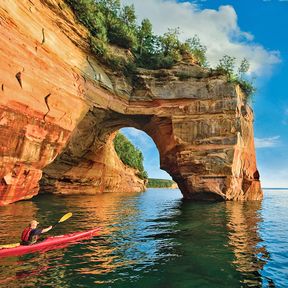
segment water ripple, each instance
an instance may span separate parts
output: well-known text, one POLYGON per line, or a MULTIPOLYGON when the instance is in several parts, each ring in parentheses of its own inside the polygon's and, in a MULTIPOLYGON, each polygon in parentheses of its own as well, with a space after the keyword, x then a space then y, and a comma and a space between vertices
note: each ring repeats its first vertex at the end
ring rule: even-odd
POLYGON ((267 191, 263 202, 193 203, 182 202, 179 190, 151 189, 144 193, 117 193, 92 196, 77 196, 63 197, 41 196, 32 201, 24 201, 0 208, 0 243, 15 242, 28 221, 35 217, 46 227, 70 210, 74 216, 66 222, 56 227, 51 233, 57 235, 101 226, 101 232, 99 236, 69 246, 62 249, 10 258, 0 259, 0 287, 95 287, 163 287, 167 288, 182 287, 228 287, 288 287, 288 241, 287 214, 288 191, 267 191))

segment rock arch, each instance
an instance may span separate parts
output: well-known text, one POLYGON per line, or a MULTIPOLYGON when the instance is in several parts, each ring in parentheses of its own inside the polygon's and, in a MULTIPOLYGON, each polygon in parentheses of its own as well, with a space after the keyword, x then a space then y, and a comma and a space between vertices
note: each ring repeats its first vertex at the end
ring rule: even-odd
POLYGON ((112 133, 122 127, 134 127, 144 131, 152 137, 159 150, 161 168, 167 171, 178 184, 185 198, 190 199, 256 200, 262 198, 262 193, 256 163, 253 133, 253 113, 239 87, 227 82, 226 77, 202 68, 192 62, 181 63, 168 70, 151 71, 139 69, 132 79, 126 79, 122 73, 113 71, 108 67, 100 66, 97 60, 89 51, 87 30, 76 22, 73 13, 68 8, 60 9, 58 4, 62 0, 36 0, 28 4, 18 0, 11 5, 6 1, 0 3, 1 30, 0 28, 1 50, 0 75, 1 75, 0 104, 0 206, 19 200, 30 198, 38 193, 43 169, 45 176, 42 181, 43 185, 54 189, 66 186, 77 190, 77 185, 93 190, 98 185, 105 192, 105 187, 93 175, 85 173, 99 160, 99 149, 110 153, 112 133), (184 80, 180 77, 183 72, 188 75, 184 80), (45 32, 45 43, 41 40, 45 32))
MULTIPOLYGON (((114 151, 112 141, 116 131, 124 127, 133 127, 145 132, 154 140, 160 155, 160 168, 168 172, 180 187, 184 198, 199 200, 218 200, 253 199, 253 193, 258 190, 248 190, 259 183, 258 179, 253 178, 256 170, 251 175, 243 174, 254 168, 251 164, 246 171, 244 167, 235 167, 240 164, 235 162, 239 157, 245 161, 248 146, 239 146, 248 141, 247 145, 252 145, 249 131, 244 131, 248 138, 244 140, 237 129, 245 129, 244 124, 238 123, 233 113, 230 118, 225 115, 205 115, 206 121, 200 122, 203 118, 195 117, 194 108, 195 102, 181 100, 181 104, 176 101, 171 105, 170 101, 166 101, 154 103, 153 108, 147 109, 148 113, 139 113, 139 102, 136 109, 133 104, 129 104, 129 113, 125 114, 101 108, 94 108, 86 114, 73 133, 70 141, 64 151, 54 162, 44 169, 45 178, 49 178, 49 174, 54 176, 54 180, 56 179, 62 193, 67 185, 69 194, 70 188, 84 192, 86 188, 92 189, 96 192, 105 192, 117 190, 117 183, 123 188, 124 177, 119 180, 112 188, 104 172, 105 170, 104 156, 113 159, 114 151), (233 169, 242 169, 242 175, 233 175, 233 169), (102 174, 96 173, 95 178, 89 171, 101 170, 102 174), (194 111, 189 115, 188 110, 194 111), (203 144, 199 144, 202 140, 203 144)), ((251 109, 247 113, 247 129, 251 124, 251 109)), ((129 182, 126 189, 133 188, 129 182)), ((52 189, 57 190, 55 184, 52 189)))

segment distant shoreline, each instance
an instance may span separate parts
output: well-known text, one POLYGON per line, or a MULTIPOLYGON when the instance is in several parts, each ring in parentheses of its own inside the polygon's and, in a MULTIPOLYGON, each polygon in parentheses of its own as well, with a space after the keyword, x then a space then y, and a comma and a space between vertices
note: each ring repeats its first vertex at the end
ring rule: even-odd
POLYGON ((287 188, 265 188, 267 187, 261 189, 266 190, 288 190, 288 186, 287 188))
MULTIPOLYGON (((147 188, 171 188, 171 186, 175 189, 179 189, 177 186, 176 188, 177 184, 172 180, 164 179, 148 178, 148 183, 147 188)), ((288 186, 287 188, 278 188, 276 187, 272 188, 266 187, 261 189, 266 190, 288 190, 288 186)))
POLYGON ((152 178, 148 178, 147 188, 163 188, 174 189, 178 188, 178 187, 177 183, 172 180, 164 179, 152 178))

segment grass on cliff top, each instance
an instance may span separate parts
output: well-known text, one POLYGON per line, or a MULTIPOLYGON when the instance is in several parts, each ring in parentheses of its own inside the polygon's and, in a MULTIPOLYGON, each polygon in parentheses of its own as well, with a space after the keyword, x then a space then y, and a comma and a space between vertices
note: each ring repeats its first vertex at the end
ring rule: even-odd
MULTIPOLYGON (((202 45, 200 40, 197 35, 183 42, 179 41, 180 29, 170 29, 161 36, 155 35, 152 30, 152 25, 149 19, 143 19, 140 25, 137 24, 134 5, 126 5, 122 6, 120 0, 64 0, 73 10, 77 18, 90 32, 90 46, 91 50, 97 57, 99 61, 116 71, 123 73, 129 78, 133 77, 138 67, 149 69, 153 69, 170 68, 177 63, 186 59, 192 59, 201 66, 208 67, 206 55, 206 46, 202 45), (111 47, 116 46, 123 48, 124 53, 118 53, 111 47)), ((239 85, 247 96, 247 100, 254 94, 255 88, 252 83, 246 79, 245 74, 249 69, 249 64, 247 60, 243 59, 236 74, 235 64, 236 58, 225 55, 220 60, 216 70, 226 75, 229 81, 239 85)), ((183 74, 180 80, 184 80, 190 77, 183 74)))
POLYGON ((167 32, 160 36, 155 35, 152 30, 152 25, 149 19, 144 19, 139 26, 137 24, 134 6, 130 5, 121 6, 120 0, 64 0, 72 9, 80 22, 86 26, 90 32, 90 39, 91 49, 96 55, 101 56, 103 61, 110 65, 112 64, 117 68, 123 69, 123 65, 128 64, 135 64, 136 67, 141 67, 150 69, 169 68, 188 54, 191 54, 194 60, 200 65, 206 64, 206 47, 201 44, 199 37, 195 35, 193 38, 189 39, 182 43, 179 39, 180 34, 179 29, 169 29, 167 32), (124 58, 114 54, 109 47, 111 45, 116 45, 127 50, 132 54, 130 59, 124 58))

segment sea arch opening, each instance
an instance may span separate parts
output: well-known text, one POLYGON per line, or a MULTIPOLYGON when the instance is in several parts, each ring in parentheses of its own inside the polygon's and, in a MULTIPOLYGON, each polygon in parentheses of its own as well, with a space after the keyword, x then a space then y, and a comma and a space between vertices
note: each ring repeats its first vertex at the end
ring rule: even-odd
POLYGON ((136 147, 141 151, 144 157, 143 162, 144 167, 148 173, 149 177, 154 176, 151 178, 168 179, 172 179, 170 175, 165 171, 160 168, 160 158, 159 151, 155 143, 151 137, 145 132, 132 127, 124 127, 118 131, 123 134, 136 147))
POLYGON ((127 127, 135 128, 144 132, 152 138, 159 152, 160 160, 160 168, 168 173, 177 184, 182 194, 185 199, 217 201, 225 199, 225 191, 230 178, 223 173, 219 174, 213 161, 219 157, 215 149, 208 153, 198 148, 197 137, 205 137, 198 130, 192 129, 198 122, 187 123, 187 119, 180 116, 171 115, 171 111, 163 113, 156 113, 144 107, 130 109, 120 112, 111 109, 95 107, 89 110, 74 130, 67 145, 54 161, 43 169, 43 176, 40 183, 41 189, 47 192, 65 194, 91 194, 107 192, 131 191, 132 192, 145 190, 145 185, 141 186, 137 179, 132 180, 122 173, 126 169, 121 161, 116 155, 113 142, 116 132, 122 128, 127 127))
POLYGON ((74 131, 69 142, 61 154, 57 156, 54 161, 43 169, 43 176, 40 183, 41 189, 46 192, 65 194, 74 194, 81 193, 92 194, 106 192, 130 191, 132 192, 145 190, 145 183, 141 186, 140 180, 132 177, 128 177, 131 173, 118 157, 114 148, 113 140, 120 129, 134 129, 134 131, 141 131, 147 135, 156 146, 159 153, 160 163, 160 168, 167 172, 166 177, 170 174, 174 181, 172 169, 176 165, 167 165, 167 151, 169 151, 173 139, 171 131, 171 119, 163 117, 156 117, 152 115, 127 115, 100 108, 95 108, 89 111, 74 131))

